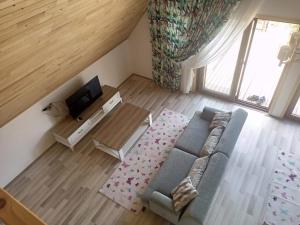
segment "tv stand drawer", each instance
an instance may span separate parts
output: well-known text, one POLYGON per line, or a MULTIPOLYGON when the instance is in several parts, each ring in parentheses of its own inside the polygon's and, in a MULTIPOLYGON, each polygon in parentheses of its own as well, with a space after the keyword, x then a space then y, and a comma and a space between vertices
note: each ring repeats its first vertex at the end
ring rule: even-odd
POLYGON ((120 95, 120 94, 118 91, 110 100, 103 105, 103 109, 104 113, 107 113, 111 111, 116 105, 122 101, 120 95))
POLYGON ((88 121, 86 122, 79 127, 79 129, 78 129, 68 138, 68 142, 69 142, 71 146, 73 146, 79 142, 92 128, 89 124, 88 121))
POLYGON ((90 117, 88 121, 90 126, 93 126, 94 128, 95 124, 97 124, 102 118, 103 120, 103 118, 105 115, 104 111, 102 109, 98 111, 90 117))

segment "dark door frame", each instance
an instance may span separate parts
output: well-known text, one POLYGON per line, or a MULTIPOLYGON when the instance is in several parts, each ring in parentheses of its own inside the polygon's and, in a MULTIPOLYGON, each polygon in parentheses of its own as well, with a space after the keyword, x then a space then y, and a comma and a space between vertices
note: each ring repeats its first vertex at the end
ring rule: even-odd
POLYGON ((293 114, 292 114, 297 103, 299 98, 300 98, 300 83, 299 85, 296 92, 295 93, 295 94, 292 99, 292 100, 287 109, 285 116, 286 117, 290 119, 291 119, 295 120, 300 121, 300 115, 298 116, 297 116, 293 114))

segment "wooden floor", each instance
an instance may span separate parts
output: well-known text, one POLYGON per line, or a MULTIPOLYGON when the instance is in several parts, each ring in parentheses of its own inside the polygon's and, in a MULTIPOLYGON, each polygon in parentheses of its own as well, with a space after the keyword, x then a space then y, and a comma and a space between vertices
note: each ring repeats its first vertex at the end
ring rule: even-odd
MULTIPOLYGON (((104 196, 97 192, 117 166, 119 162, 112 157, 94 148, 89 134, 72 152, 59 144, 54 145, 25 171, 16 178, 6 189, 18 199, 42 218, 50 225, 144 225, 166 225, 170 223, 148 211, 136 215, 127 211, 104 196)), ((250 225, 263 224, 260 220, 273 164, 277 152, 280 148, 290 152, 295 152, 300 143, 300 124, 288 121, 280 121, 259 112, 248 109, 249 116, 239 139, 213 203, 206 221, 206 225, 250 225)), ((152 112, 155 120, 164 107, 184 114, 191 118, 195 110, 200 110, 206 105, 228 110, 236 109, 237 105, 198 94, 185 95, 177 93, 173 93, 155 86, 152 81, 136 76, 132 76, 119 88, 124 101, 144 107, 152 112)))

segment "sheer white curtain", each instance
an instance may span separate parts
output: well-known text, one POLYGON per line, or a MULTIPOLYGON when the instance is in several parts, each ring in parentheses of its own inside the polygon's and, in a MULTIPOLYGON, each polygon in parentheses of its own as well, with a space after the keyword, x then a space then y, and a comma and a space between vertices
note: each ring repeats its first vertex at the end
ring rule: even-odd
POLYGON ((190 92, 193 86, 195 75, 193 71, 194 69, 204 67, 217 58, 223 56, 247 27, 256 15, 262 4, 265 0, 242 0, 232 14, 229 19, 221 30, 213 40, 207 45, 200 49, 199 53, 189 58, 181 63, 183 71, 181 83, 181 88, 182 92, 186 93, 190 92))

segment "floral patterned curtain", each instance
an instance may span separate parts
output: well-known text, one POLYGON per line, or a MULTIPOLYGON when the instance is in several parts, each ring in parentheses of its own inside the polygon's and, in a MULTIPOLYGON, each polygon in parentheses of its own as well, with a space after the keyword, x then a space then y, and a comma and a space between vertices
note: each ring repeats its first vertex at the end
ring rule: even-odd
POLYGON ((148 17, 150 21, 150 30, 152 42, 152 48, 153 54, 152 58, 153 68, 153 77, 155 82, 161 86, 174 90, 180 89, 181 73, 181 67, 180 63, 198 52, 200 48, 206 45, 216 36, 218 32, 228 19, 232 11, 241 0, 149 0, 148 7, 148 17))

